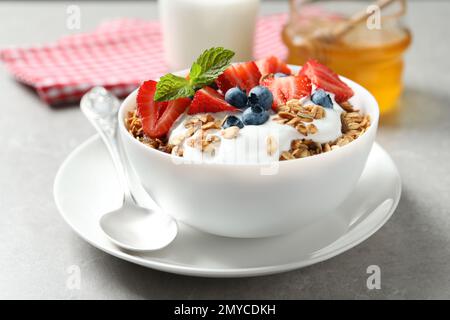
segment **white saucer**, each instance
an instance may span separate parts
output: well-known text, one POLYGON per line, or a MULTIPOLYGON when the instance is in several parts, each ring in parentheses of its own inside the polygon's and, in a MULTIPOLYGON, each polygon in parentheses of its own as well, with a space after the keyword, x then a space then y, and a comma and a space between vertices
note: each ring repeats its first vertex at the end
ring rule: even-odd
MULTIPOLYGON (((102 141, 95 135, 81 145, 67 158, 58 171, 54 186, 54 195, 57 206, 63 217, 76 233, 92 245, 108 253, 125 260, 151 268, 174 273, 196 276, 217 277, 233 277, 266 275, 295 269, 316 263, 333 257, 357 245, 373 234, 390 218, 398 203, 401 192, 401 181, 396 167, 389 156, 379 145, 375 144, 370 154, 369 159, 362 176, 354 192, 336 212, 331 213, 327 218, 297 232, 277 237, 258 239, 240 239, 219 237, 201 232, 180 223, 178 236, 170 246, 160 251, 148 253, 132 253, 123 251, 110 242, 100 230, 98 222, 100 214, 115 209, 120 205, 121 193, 112 163, 102 141)), ((147 196, 142 192, 141 197, 147 196)))

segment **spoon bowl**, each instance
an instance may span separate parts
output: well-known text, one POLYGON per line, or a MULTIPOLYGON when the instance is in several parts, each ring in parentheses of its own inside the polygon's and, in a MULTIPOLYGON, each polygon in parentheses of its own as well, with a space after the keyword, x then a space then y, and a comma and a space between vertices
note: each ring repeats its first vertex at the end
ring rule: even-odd
POLYGON ((100 226, 109 239, 117 245, 125 249, 135 251, 142 251, 159 250, 171 243, 177 234, 177 225, 174 220, 167 215, 161 214, 156 214, 151 210, 131 204, 125 203, 121 208, 103 215, 100 220, 100 226))

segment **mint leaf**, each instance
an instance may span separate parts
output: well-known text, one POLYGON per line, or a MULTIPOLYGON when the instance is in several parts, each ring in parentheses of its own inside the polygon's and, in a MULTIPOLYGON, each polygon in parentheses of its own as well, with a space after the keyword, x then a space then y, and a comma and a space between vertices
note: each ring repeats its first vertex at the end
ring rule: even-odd
POLYGON ((161 77, 159 82, 157 83, 156 90, 154 97, 154 101, 163 101, 174 100, 178 98, 192 96, 195 92, 189 81, 185 78, 171 74, 166 74, 165 76, 161 77))
POLYGON ((194 95, 196 90, 198 90, 205 86, 209 85, 221 74, 227 69, 230 64, 231 60, 234 55, 233 51, 220 47, 212 48, 204 51, 192 65, 190 70, 189 79, 171 74, 167 74, 161 78, 157 85, 154 97, 154 101, 167 101, 177 99, 183 97, 189 97, 194 95))
POLYGON ((198 64, 195 62, 194 62, 190 70, 189 77, 191 80, 192 83, 192 79, 196 79, 200 75, 202 71, 202 67, 198 64))
POLYGON ((193 70, 197 73, 195 77, 191 75, 190 81, 192 85, 196 88, 200 88, 207 85, 211 84, 216 78, 226 70, 230 64, 231 60, 235 53, 231 50, 225 49, 222 47, 216 47, 204 51, 198 58, 191 68, 191 74, 193 70), (201 68, 201 73, 198 73, 198 66, 202 67, 201 68))

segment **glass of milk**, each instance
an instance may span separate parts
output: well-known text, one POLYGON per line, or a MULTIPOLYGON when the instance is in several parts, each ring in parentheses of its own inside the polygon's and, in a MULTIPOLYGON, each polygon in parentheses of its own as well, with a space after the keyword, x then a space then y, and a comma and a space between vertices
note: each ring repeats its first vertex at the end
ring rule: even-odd
POLYGON ((158 0, 163 33, 166 62, 172 71, 189 68, 194 60, 206 49, 213 47, 224 47, 235 52, 234 61, 244 61, 251 60, 255 27, 259 6, 259 0, 158 0))

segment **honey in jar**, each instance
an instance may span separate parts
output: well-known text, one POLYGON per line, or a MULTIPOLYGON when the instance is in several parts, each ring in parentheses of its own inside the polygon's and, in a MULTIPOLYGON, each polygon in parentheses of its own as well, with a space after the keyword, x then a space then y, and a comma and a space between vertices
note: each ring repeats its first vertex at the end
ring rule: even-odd
POLYGON ((395 108, 402 91, 403 54, 411 42, 411 36, 409 30, 401 25, 400 17, 404 10, 405 1, 399 1, 401 8, 401 14, 393 14, 381 17, 380 26, 371 28, 366 21, 353 25, 351 30, 333 41, 326 41, 321 37, 312 36, 319 30, 332 30, 345 23, 351 14, 357 10, 355 3, 345 6, 345 1, 319 1, 291 0, 291 9, 290 20, 283 30, 282 37, 289 50, 287 61, 292 64, 303 65, 308 59, 313 58, 328 66, 339 74, 349 78, 365 87, 374 95, 378 102, 382 113, 389 112, 395 108))

